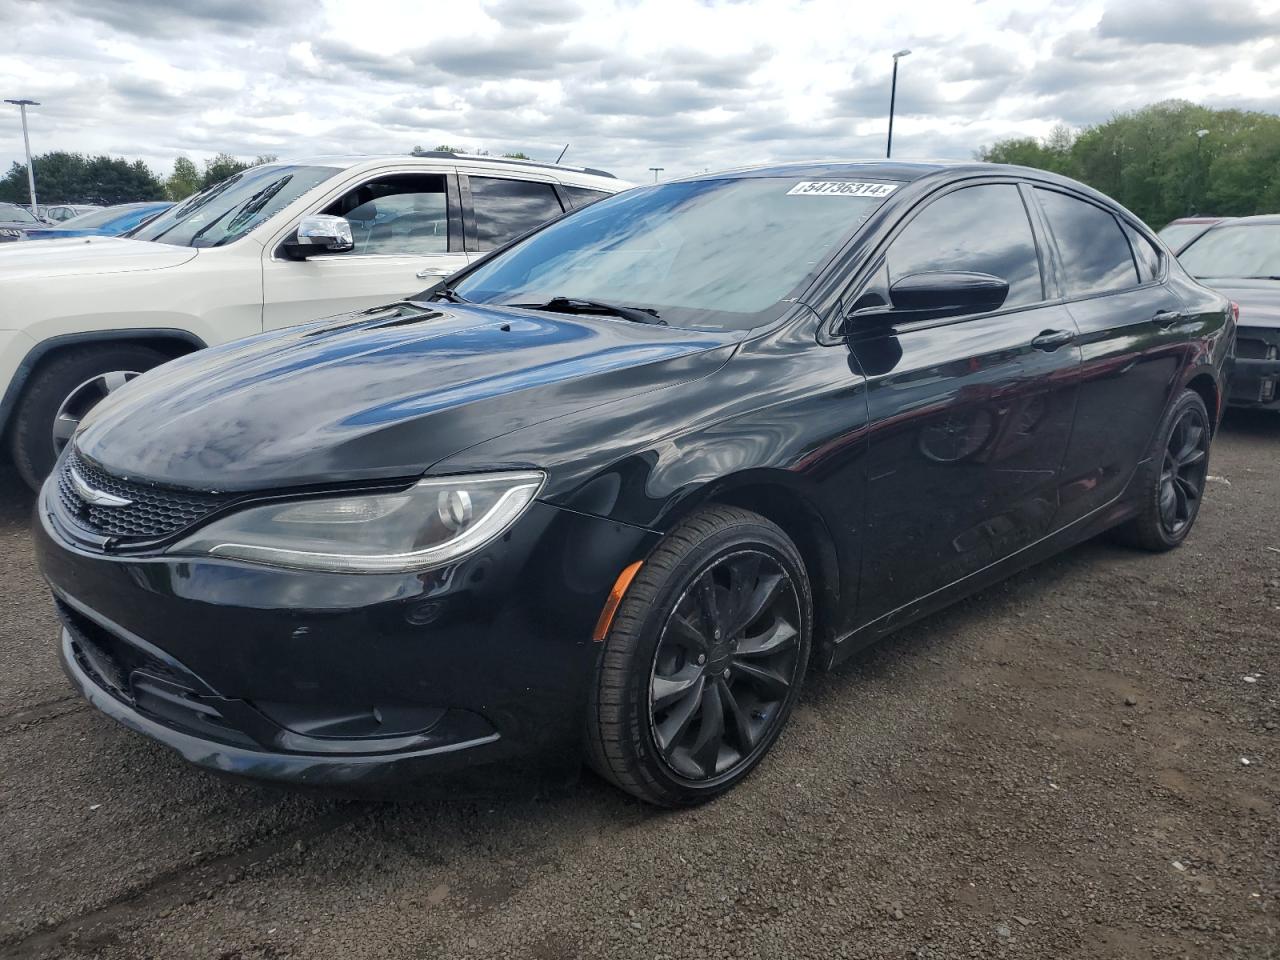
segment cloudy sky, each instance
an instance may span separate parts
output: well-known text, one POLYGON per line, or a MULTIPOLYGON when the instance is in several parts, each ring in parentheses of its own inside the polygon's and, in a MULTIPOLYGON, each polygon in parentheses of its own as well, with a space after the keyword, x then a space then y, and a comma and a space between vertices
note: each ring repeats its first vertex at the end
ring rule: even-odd
MULTIPOLYGON (((1010 135, 1043 135, 1058 121, 1078 127, 1156 100, 1178 96, 1213 105, 1280 111, 1280 0, 931 0, 862 5, 843 0, 108 0, 0 0, 0 27, 9 38, 0 61, 0 94, 43 101, 31 116, 32 147, 137 156, 164 173, 180 153, 199 161, 221 150, 242 156, 401 152, 442 142, 551 160, 569 142, 565 162, 602 166, 630 179, 649 178, 648 167, 665 166, 664 177, 770 159, 875 155, 883 151, 892 51, 911 48, 901 67, 895 138, 897 156, 969 157, 979 145, 1010 135)), ((23 153, 16 107, 0 115, 0 163, 5 168, 23 153)))

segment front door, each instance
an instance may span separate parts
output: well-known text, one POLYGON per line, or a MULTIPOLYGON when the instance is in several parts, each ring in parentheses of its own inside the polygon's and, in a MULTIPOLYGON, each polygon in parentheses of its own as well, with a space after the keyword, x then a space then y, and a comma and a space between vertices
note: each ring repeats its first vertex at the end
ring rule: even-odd
POLYGON ((859 291, 852 306, 850 349, 867 378, 871 428, 868 444, 865 547, 859 601, 861 623, 873 621, 970 575, 1049 534, 1056 510, 1059 474, 1075 411, 1079 356, 1072 319, 1061 304, 1048 303, 1042 264, 1022 188, 1011 182, 991 182, 952 190, 931 201, 898 232, 873 280, 859 291), (1002 308, 986 313, 928 319, 882 310, 890 301, 889 287, 904 277, 935 272, 977 272, 1007 280, 1010 289, 1002 308))
POLYGON ((263 326, 270 329, 361 309, 413 295, 467 265, 456 188, 446 174, 385 174, 352 190, 320 212, 343 217, 351 224, 354 246, 349 252, 312 256, 305 260, 288 259, 279 248, 263 252, 263 326))

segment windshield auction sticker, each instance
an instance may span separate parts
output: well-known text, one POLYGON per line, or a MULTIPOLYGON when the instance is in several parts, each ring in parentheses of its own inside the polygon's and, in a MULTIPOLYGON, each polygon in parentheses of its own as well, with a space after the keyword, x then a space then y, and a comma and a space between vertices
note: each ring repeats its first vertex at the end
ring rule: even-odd
POLYGON ((884 198, 897 189, 898 184, 846 181, 801 181, 788 191, 787 195, 839 196, 857 197, 884 198))

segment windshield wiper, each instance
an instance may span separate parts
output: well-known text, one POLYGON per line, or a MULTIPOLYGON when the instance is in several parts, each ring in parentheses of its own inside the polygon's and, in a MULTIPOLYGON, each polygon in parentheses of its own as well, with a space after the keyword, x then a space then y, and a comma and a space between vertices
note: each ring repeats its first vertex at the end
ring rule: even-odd
POLYGON ((452 287, 446 286, 442 286, 431 292, 429 302, 440 298, 451 303, 464 304, 470 302, 457 293, 452 287))
POLYGON ((647 324, 668 325, 659 316, 656 310, 650 308, 626 306, 595 300, 572 297, 558 296, 540 304, 505 304, 509 306, 525 309, 565 313, 599 313, 613 315, 634 322, 647 324))

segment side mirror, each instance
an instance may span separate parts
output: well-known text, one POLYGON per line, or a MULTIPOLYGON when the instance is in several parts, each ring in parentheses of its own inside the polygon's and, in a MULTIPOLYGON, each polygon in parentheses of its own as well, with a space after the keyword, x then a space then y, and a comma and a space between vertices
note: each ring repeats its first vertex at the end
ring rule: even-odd
POLYGON ((915 313, 922 319, 988 312, 1000 308, 1009 294, 1009 282, 992 275, 973 272, 932 272, 909 275, 900 279, 890 287, 889 295, 893 311, 915 313))
POLYGON ((295 235, 285 242, 286 251, 289 255, 298 259, 305 259, 309 256, 324 253, 338 253, 353 250, 354 244, 351 223, 344 218, 331 215, 314 215, 302 217, 295 235))

